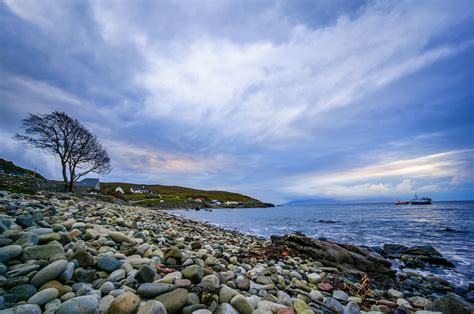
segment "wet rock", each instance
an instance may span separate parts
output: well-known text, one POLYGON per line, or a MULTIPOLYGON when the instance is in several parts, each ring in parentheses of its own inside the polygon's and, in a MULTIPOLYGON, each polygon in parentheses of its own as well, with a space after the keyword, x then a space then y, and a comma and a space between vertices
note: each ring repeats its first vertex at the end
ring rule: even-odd
POLYGON ((154 299, 162 303, 165 307, 168 313, 173 313, 178 311, 185 306, 185 305, 187 301, 187 294, 188 294, 187 290, 182 288, 178 288, 178 289, 159 295, 154 299))
POLYGON ((181 311, 182 314, 188 314, 195 313, 200 310, 205 309, 206 309, 206 305, 202 304, 197 304, 193 305, 185 306, 181 311))
POLYGON ((65 282, 71 280, 75 268, 75 264, 73 262, 69 262, 64 270, 57 278, 60 281, 65 282))
POLYGON ((29 298, 27 302, 31 304, 43 305, 59 296, 59 293, 57 289, 53 288, 48 288, 38 292, 31 297, 29 298))
POLYGON ((237 286, 240 290, 247 291, 250 289, 250 280, 246 278, 242 278, 239 280, 237 280, 237 286))
POLYGON ((309 314, 313 313, 313 312, 305 302, 301 300, 297 299, 295 299, 294 304, 294 308, 297 314, 309 314))
POLYGON ((108 280, 113 281, 111 282, 116 282, 121 280, 125 278, 126 276, 125 270, 121 269, 117 269, 108 276, 108 280))
POLYGON ((244 314, 250 314, 253 312, 253 308, 249 302, 244 296, 240 295, 235 295, 237 296, 233 297, 230 303, 239 313, 244 314))
POLYGON ((188 305, 199 304, 200 302, 199 296, 197 294, 193 293, 188 293, 187 297, 187 301, 186 304, 188 305))
POLYGON ((89 253, 85 251, 80 250, 73 253, 69 259, 70 261, 75 260, 77 260, 79 264, 79 266, 87 268, 92 266, 95 264, 93 256, 89 253))
POLYGON ((342 271, 349 271, 351 270, 382 274, 393 275, 394 271, 390 269, 391 262, 374 252, 372 252, 367 249, 351 245, 313 239, 300 234, 292 234, 284 236, 271 236, 272 243, 278 246, 282 246, 287 247, 291 250, 295 251, 302 256, 309 256, 316 260, 320 261, 325 265, 337 268, 342 271))
POLYGON ((325 304, 330 307, 335 309, 341 313, 343 313, 345 309, 345 308, 340 302, 333 298, 329 297, 328 297, 324 299, 324 304, 325 304))
POLYGON ((315 273, 311 273, 307 275, 309 282, 317 284, 317 283, 321 282, 321 276, 319 274, 315 273))
POLYGON ((212 312, 210 310, 206 309, 201 309, 194 311, 191 313, 196 314, 212 314, 212 312))
POLYGON ((318 287, 321 291, 325 291, 328 292, 332 290, 333 288, 333 287, 330 283, 324 282, 326 283, 320 283, 319 282, 318 287))
POLYGON ((204 276, 204 272, 202 268, 198 265, 191 265, 182 270, 182 272, 183 278, 188 279, 195 284, 197 284, 201 282, 201 280, 204 276))
POLYGON ((45 244, 52 241, 60 241, 61 239, 61 235, 58 233, 52 232, 54 233, 48 233, 40 235, 39 235, 38 239, 39 244, 45 244))
POLYGON ((382 299, 377 301, 377 305, 381 306, 392 307, 392 308, 397 306, 397 303, 394 302, 389 300, 382 299))
POLYGON ((216 314, 239 314, 239 313, 231 304, 225 303, 221 303, 218 308, 216 312, 216 314))
POLYGON ((474 304, 474 291, 471 291, 466 294, 466 298, 469 302, 473 302, 474 304))
POLYGON ((30 232, 26 232, 22 234, 21 234, 19 238, 14 242, 14 244, 24 246, 34 246, 38 244, 39 242, 39 237, 37 234, 30 232))
POLYGON ((33 260, 31 259, 37 260, 44 259, 49 260, 53 256, 57 254, 63 254, 64 250, 63 246, 57 241, 53 241, 49 243, 44 245, 38 245, 27 247, 23 251, 23 258, 26 260, 33 260))
POLYGON ((110 256, 105 256, 101 258, 100 258, 97 263, 97 267, 102 270, 109 272, 112 272, 118 269, 119 269, 122 264, 122 262, 121 262, 115 258, 110 256))
POLYGON ((71 288, 68 286, 64 286, 59 282, 55 280, 53 280, 46 283, 39 288, 39 291, 41 291, 48 288, 54 288, 58 290, 58 297, 59 297, 66 293, 71 291, 71 288))
POLYGON ((125 292, 119 296, 114 299, 110 306, 108 310, 109 313, 124 314, 132 314, 138 306, 140 303, 140 299, 138 296, 131 292, 125 292))
POLYGON ((435 300, 435 301, 431 303, 426 305, 425 310, 434 311, 439 311, 445 314, 470 314, 474 313, 474 305, 471 303, 464 300, 460 297, 453 294, 449 294, 435 300))
POLYGON ((343 314, 360 314, 360 312, 361 312, 359 307, 358 304, 352 301, 345 306, 343 314))
POLYGON ((273 284, 273 282, 271 278, 266 276, 258 276, 256 280, 255 281, 256 283, 264 285, 273 284))
POLYGON ((40 306, 35 304, 23 304, 12 308, 6 309, 0 311, 1 314, 41 314, 42 312, 40 306))
POLYGON ((127 236, 122 233, 118 232, 110 232, 109 235, 113 240, 120 243, 125 242, 130 244, 134 244, 134 241, 127 236))
POLYGON ((137 292, 139 295, 145 298, 153 298, 159 295, 175 290, 176 288, 175 286, 170 284, 150 283, 144 283, 139 286, 137 292))
POLYGON ((103 295, 107 295, 110 292, 115 288, 115 286, 112 282, 108 281, 102 284, 99 289, 103 295))
POLYGON ((17 217, 15 221, 16 223, 17 224, 23 228, 27 228, 32 226, 33 225, 33 221, 31 216, 27 215, 29 216, 21 216, 17 217))
POLYGON ((337 290, 333 292, 333 298, 338 300, 341 301, 347 301, 347 300, 349 296, 343 291, 337 290))
POLYGON ((211 291, 216 290, 219 288, 220 283, 218 277, 214 275, 208 275, 204 277, 203 277, 199 286, 203 287, 206 289, 211 291))
POLYGON ((149 300, 140 308, 137 314, 167 314, 167 311, 165 307, 161 302, 154 300, 149 300))
POLYGON ((90 282, 94 279, 96 272, 94 269, 86 270, 82 269, 78 269, 78 271, 76 274, 76 281, 89 283, 90 282))
POLYGON ((28 284, 21 284, 16 286, 9 290, 10 295, 11 294, 15 294, 17 301, 25 301, 27 300, 37 292, 37 288, 35 286, 28 284))
POLYGON ((58 276, 64 271, 68 262, 64 260, 59 260, 48 265, 39 271, 31 280, 31 284, 37 287, 39 287, 45 283, 56 278, 58 276))
POLYGON ((431 246, 419 246, 407 247, 402 245, 394 244, 385 244, 383 248, 385 257, 386 256, 389 258, 401 258, 407 261, 411 264, 406 266, 413 266, 423 268, 423 263, 428 263, 434 265, 439 265, 447 267, 455 267, 455 265, 451 262, 442 257, 442 256, 436 249, 431 246))
POLYGON ((143 283, 150 283, 154 281, 155 273, 156 275, 156 270, 150 266, 148 265, 143 265, 135 276, 135 278, 138 282, 143 283))
MULTIPOLYGON (((291 307, 293 306, 291 298, 286 292, 282 291, 278 291, 277 295, 278 299, 278 303, 286 306, 291 307)), ((322 301, 322 298, 321 299, 322 301)))
POLYGON ((429 304, 432 302, 428 299, 423 297, 417 296, 415 296, 408 299, 408 300, 411 305, 417 308, 424 308, 429 304))
POLYGON ((192 242, 190 245, 192 250, 196 250, 201 248, 202 246, 201 242, 197 241, 196 242, 192 242))
POLYGON ((106 295, 106 296, 102 298, 99 302, 98 307, 100 313, 107 313, 110 306, 112 302, 113 302, 115 298, 114 297, 110 295, 106 295))
POLYGON ((221 303, 231 303, 229 302, 233 299, 232 298, 239 294, 238 292, 233 289, 232 289, 226 285, 222 285, 222 286, 219 293, 219 299, 221 303))
POLYGON ((21 246, 19 245, 7 245, 9 246, 0 247, 0 254, 4 255, 5 257, 6 258, 2 261, 4 262, 8 262, 9 260, 14 258, 18 256, 22 253, 23 250, 21 246))
POLYGON ((186 288, 191 286, 192 284, 192 282, 190 280, 186 279, 177 279, 179 280, 175 280, 174 285, 178 288, 186 288))
POLYGON ((403 298, 404 294, 403 293, 392 288, 388 290, 388 294, 390 297, 398 299, 399 298, 403 298))
POLYGON ((98 301, 95 297, 91 296, 80 296, 71 299, 61 304, 57 309, 56 314, 69 314, 73 313, 90 314, 94 314, 98 306, 98 301))
POLYGON ((21 265, 16 265, 10 268, 6 275, 9 277, 14 277, 23 276, 28 274, 34 271, 39 269, 41 266, 37 264, 30 264, 28 265, 25 264, 21 265))

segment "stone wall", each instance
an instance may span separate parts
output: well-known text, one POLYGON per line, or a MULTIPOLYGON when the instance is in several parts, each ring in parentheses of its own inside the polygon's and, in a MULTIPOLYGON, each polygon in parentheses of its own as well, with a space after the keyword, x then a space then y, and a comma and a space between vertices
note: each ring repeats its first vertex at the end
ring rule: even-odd
POLYGON ((33 177, 27 175, 23 176, 19 176, 4 174, 0 174, 0 190, 18 191, 34 193, 34 192, 46 190, 47 191, 61 192, 64 191, 64 187, 62 183, 33 177))

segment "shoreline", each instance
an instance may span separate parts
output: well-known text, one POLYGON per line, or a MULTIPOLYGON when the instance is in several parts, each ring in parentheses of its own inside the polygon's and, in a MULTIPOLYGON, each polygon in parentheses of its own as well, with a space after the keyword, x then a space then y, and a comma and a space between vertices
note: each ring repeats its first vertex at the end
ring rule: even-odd
MULTIPOLYGON (((0 192, 0 220, 3 231, 0 242, 1 272, 0 276, 1 308, 31 309, 39 313, 44 310, 54 313, 63 313, 75 306, 89 309, 92 314, 97 308, 104 313, 122 310, 128 313, 150 313, 163 307, 169 312, 191 313, 198 310, 221 313, 294 313, 315 313, 333 310, 361 313, 368 311, 414 313, 418 310, 436 310, 446 312, 445 308, 455 304, 471 311, 473 305, 461 297, 450 295, 455 292, 449 283, 435 278, 426 279, 417 274, 406 273, 393 278, 392 286, 380 290, 382 284, 353 270, 361 264, 353 264, 351 271, 340 271, 348 268, 346 264, 327 265, 332 256, 326 256, 326 260, 315 259, 319 251, 313 250, 311 257, 299 251, 294 238, 286 238, 283 246, 272 239, 266 239, 153 209, 102 202, 92 198, 48 192, 31 195, 0 192), (14 290, 19 284, 28 292, 14 290)), ((348 248, 340 243, 335 249, 353 250, 351 254, 371 254, 358 247, 348 248)), ((381 259, 370 255, 374 263, 386 263, 381 259)), ((316 243, 311 243, 309 249, 315 248, 316 243)))
MULTIPOLYGON (((247 210, 241 213, 237 211, 216 210, 212 213, 203 213, 191 211, 168 211, 168 213, 221 226, 230 230, 237 230, 250 234, 268 239, 273 235, 283 235, 293 232, 302 232, 312 239, 327 239, 331 241, 365 247, 375 251, 387 257, 383 249, 385 245, 402 245, 407 248, 414 247, 429 247, 449 262, 432 265, 419 259, 415 261, 401 260, 395 261, 396 266, 411 272, 417 272, 424 275, 432 275, 441 277, 449 281, 455 287, 468 288, 470 283, 474 281, 472 270, 469 266, 469 258, 473 253, 469 252, 473 238, 469 238, 471 231, 465 231, 469 224, 458 225, 454 222, 439 223, 428 226, 432 228, 421 229, 419 222, 411 231, 403 227, 397 228, 406 221, 399 217, 397 223, 392 226, 385 222, 383 229, 379 226, 372 228, 365 221, 372 221, 377 224, 372 213, 367 213, 372 207, 363 207, 362 215, 353 215, 348 217, 339 218, 345 208, 334 208, 335 212, 329 212, 330 206, 323 210, 315 209, 315 213, 309 221, 300 222, 308 211, 293 212, 286 210, 280 210, 273 213, 260 210, 253 211, 247 210), (445 267, 443 265, 453 263, 456 267, 445 267), (365 220, 359 225, 359 220, 365 220), (408 236, 406 231, 413 236, 408 236), (426 232, 420 235, 420 231, 426 232)), ((387 207, 378 218, 384 223, 387 216, 391 214, 391 209, 387 207)), ((440 216, 444 207, 434 208, 440 216)), ((406 225, 412 222, 407 220, 406 225)), ((424 212, 417 215, 425 215, 424 212)))
MULTIPOLYGON (((449 277, 439 273, 441 268, 431 265, 425 265, 424 268, 418 268, 400 267, 403 263, 399 258, 399 256, 393 257, 387 258, 391 263, 391 268, 397 273, 402 273, 406 272, 416 274, 422 277, 437 277, 437 280, 442 279, 449 282, 449 284, 454 290, 461 289, 459 290, 469 289, 469 282, 467 282, 463 285, 459 285, 453 282, 449 277)), ((266 236, 253 233, 247 233, 239 230, 206 221, 201 221, 188 217, 183 216, 182 214, 168 213, 164 211, 165 213, 213 228, 222 229, 220 230, 235 232, 243 236, 250 236, 263 241, 270 241, 272 236, 266 236)), ((384 245, 392 245, 403 246, 399 244, 389 243, 384 243, 377 246, 365 246, 350 242, 339 242, 334 239, 327 239, 326 241, 344 245, 349 245, 364 248, 377 253, 382 253, 384 245)), ((451 262, 443 257, 446 262, 451 263, 451 262)), ((319 239, 312 237, 307 237, 313 239, 319 239)), ((405 248, 409 249, 411 248, 407 247, 405 248)))

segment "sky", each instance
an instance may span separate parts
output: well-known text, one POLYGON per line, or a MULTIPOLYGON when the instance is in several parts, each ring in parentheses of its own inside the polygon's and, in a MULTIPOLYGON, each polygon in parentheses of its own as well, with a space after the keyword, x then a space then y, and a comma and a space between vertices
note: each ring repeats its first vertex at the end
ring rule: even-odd
POLYGON ((435 200, 474 200, 474 12, 471 1, 338 1, 232 1, 189 0, 181 1, 69 1, 1 0, 0 8, 0 156, 56 180, 61 177, 57 158, 18 144, 12 138, 28 113, 48 113, 55 110, 63 111, 79 120, 98 137, 110 154, 113 171, 100 180, 177 185, 199 188, 235 191, 276 203, 299 199, 330 198, 345 200, 380 198, 411 198, 414 193, 431 196, 435 200))

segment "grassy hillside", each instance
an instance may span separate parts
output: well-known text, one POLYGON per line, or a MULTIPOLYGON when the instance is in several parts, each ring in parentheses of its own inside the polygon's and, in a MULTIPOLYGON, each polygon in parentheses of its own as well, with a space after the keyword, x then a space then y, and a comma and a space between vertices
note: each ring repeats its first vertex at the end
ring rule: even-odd
POLYGON ((133 201, 137 201, 141 200, 144 203, 148 203, 150 206, 159 201, 163 200, 168 203, 182 203, 189 199, 204 198, 208 201, 213 200, 218 200, 222 202, 231 201, 243 202, 246 204, 258 204, 262 203, 258 200, 245 195, 231 192, 209 190, 209 191, 177 186, 155 185, 140 185, 153 192, 150 194, 134 194, 130 193, 130 188, 138 185, 127 183, 114 182, 110 183, 101 183, 101 189, 103 193, 115 191, 116 187, 120 186, 125 192, 124 197, 128 200, 133 201))
MULTIPOLYGON (((240 207, 266 207, 272 204, 265 204, 258 200, 248 196, 237 193, 223 191, 207 190, 202 190, 177 186, 155 185, 147 185, 115 182, 109 183, 101 183, 101 192, 141 206, 172 208, 204 207, 209 206, 210 200, 217 200, 223 203, 227 201, 241 202, 240 207), (130 192, 130 187, 142 186, 153 192, 149 194, 135 194, 130 192), (117 193, 114 191, 119 186, 124 190, 125 194, 117 193), (204 202, 200 203, 193 201, 197 198, 204 198, 204 202)), ((12 162, 0 158, 0 169, 5 173, 19 175, 17 176, 2 176, 5 178, 18 179, 29 179, 37 181, 54 183, 53 181, 43 180, 36 180, 45 178, 41 175, 30 170, 17 166, 12 162)), ((13 189, 14 182, 9 182, 2 188, 6 189, 9 185, 13 189)), ((35 186, 39 184, 36 181, 35 186)), ((47 187, 42 188, 47 189, 47 187)))
POLYGON ((6 173, 20 175, 26 175, 35 176, 38 178, 44 179, 44 177, 39 174, 27 169, 18 166, 13 163, 13 162, 0 158, 0 170, 1 170, 6 173))

